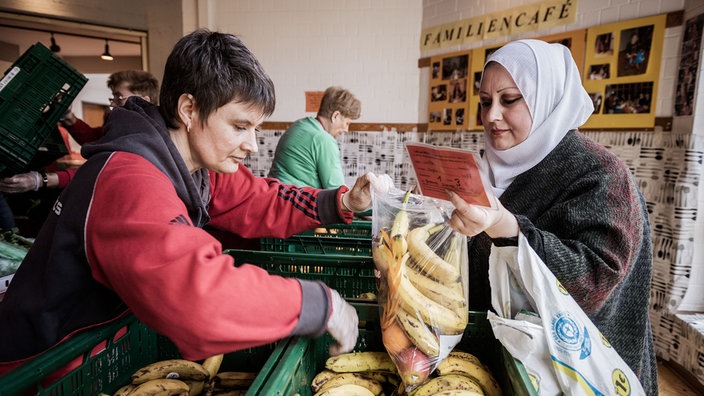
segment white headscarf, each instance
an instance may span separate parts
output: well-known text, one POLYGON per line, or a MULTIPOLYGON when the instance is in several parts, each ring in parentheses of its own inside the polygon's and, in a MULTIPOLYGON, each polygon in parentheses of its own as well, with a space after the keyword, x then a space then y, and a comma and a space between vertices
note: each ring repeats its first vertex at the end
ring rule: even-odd
POLYGON ((485 131, 486 153, 485 157, 489 167, 492 186, 496 195, 500 196, 517 176, 533 167, 545 158, 559 143, 569 130, 575 129, 584 124, 593 112, 593 102, 582 85, 579 71, 568 48, 560 44, 552 44, 539 40, 526 39, 508 43, 490 55, 484 67, 490 62, 496 62, 502 65, 512 77, 524 97, 532 117, 532 127, 527 139, 514 147, 504 150, 495 150, 485 131))

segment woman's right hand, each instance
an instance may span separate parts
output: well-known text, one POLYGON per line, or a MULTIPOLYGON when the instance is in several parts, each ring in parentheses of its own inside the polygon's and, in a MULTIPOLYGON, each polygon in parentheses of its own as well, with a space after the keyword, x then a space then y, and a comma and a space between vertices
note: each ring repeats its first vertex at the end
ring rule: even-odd
POLYGON ((41 182, 41 178, 38 172, 32 171, 27 173, 17 174, 11 177, 0 179, 0 191, 6 193, 20 193, 28 191, 37 191, 41 182))

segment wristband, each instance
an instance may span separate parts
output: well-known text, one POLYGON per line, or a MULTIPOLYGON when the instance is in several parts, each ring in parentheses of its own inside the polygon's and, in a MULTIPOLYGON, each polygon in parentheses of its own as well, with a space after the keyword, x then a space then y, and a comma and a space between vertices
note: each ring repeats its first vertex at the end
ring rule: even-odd
POLYGON ((30 173, 35 177, 35 182, 34 186, 33 191, 38 191, 41 181, 40 175, 38 172, 34 171, 30 173))
POLYGON ((43 188, 47 188, 48 180, 47 174, 42 170, 41 170, 37 172, 41 175, 42 179, 42 186, 43 188))
POLYGON ((347 196, 348 192, 344 192, 341 197, 342 205, 350 212, 354 212, 350 206, 346 198, 347 198, 347 196))

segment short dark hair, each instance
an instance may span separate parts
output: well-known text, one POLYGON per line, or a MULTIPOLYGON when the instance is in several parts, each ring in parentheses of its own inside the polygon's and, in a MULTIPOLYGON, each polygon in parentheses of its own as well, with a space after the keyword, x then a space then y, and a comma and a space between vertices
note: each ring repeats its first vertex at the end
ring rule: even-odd
POLYGON ((201 117, 201 123, 205 123, 211 113, 233 100, 259 109, 264 117, 271 116, 275 107, 275 92, 273 83, 255 56, 237 36, 230 34, 210 31, 206 29, 198 29, 180 39, 175 45, 166 61, 160 94, 160 110, 169 128, 177 128, 180 123, 177 111, 179 97, 183 94, 190 94, 194 97, 197 108, 201 117))
POLYGON ((141 70, 126 70, 113 73, 108 77, 107 84, 108 88, 114 92, 117 87, 123 83, 127 82, 129 91, 130 91, 141 96, 148 96, 151 103, 158 104, 159 92, 159 86, 157 78, 149 72, 141 70))
POLYGON ((335 111, 339 111, 344 118, 357 119, 361 116, 361 102, 349 91, 341 87, 332 86, 334 87, 328 87, 324 93, 318 112, 318 115, 330 118, 335 111))

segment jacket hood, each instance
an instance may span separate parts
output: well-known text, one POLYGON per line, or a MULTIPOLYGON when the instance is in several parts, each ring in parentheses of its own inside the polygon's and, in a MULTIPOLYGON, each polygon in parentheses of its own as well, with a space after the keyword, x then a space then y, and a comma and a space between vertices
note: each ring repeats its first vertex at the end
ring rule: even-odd
POLYGON ((112 110, 104 126, 104 137, 96 141, 83 145, 81 151, 82 156, 87 159, 101 153, 109 153, 118 151, 136 154, 148 160, 169 178, 172 182, 180 199, 184 202, 192 219, 197 227, 201 227, 208 223, 207 204, 209 200, 209 177, 206 169, 201 169, 191 174, 171 138, 164 120, 159 111, 158 107, 136 96, 131 96, 123 107, 118 107, 112 110))

